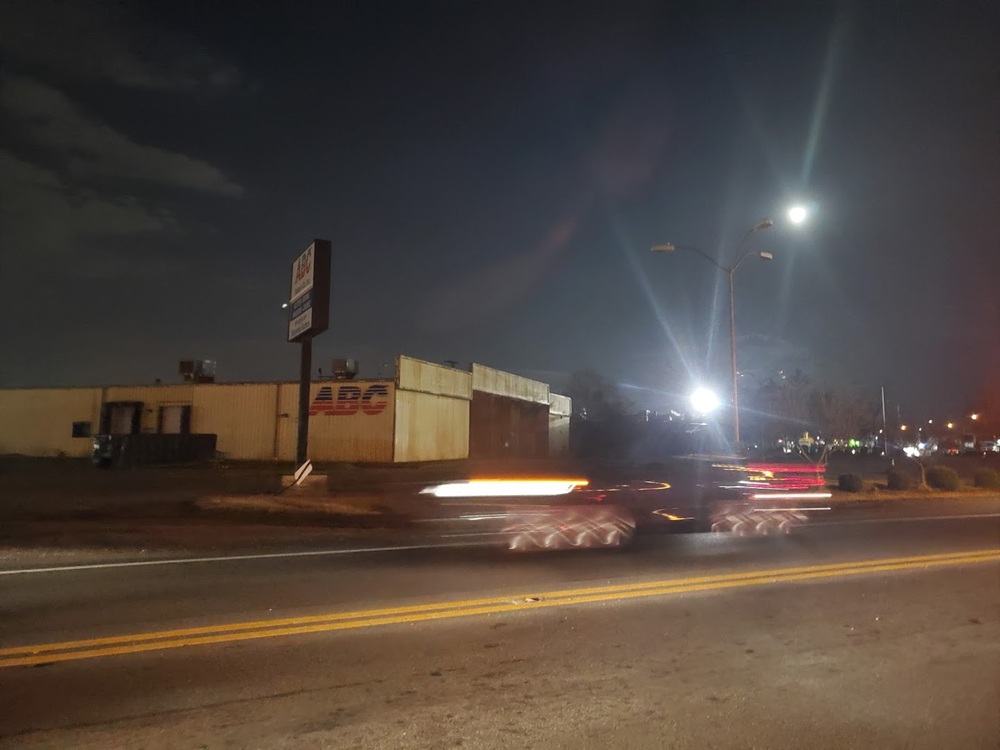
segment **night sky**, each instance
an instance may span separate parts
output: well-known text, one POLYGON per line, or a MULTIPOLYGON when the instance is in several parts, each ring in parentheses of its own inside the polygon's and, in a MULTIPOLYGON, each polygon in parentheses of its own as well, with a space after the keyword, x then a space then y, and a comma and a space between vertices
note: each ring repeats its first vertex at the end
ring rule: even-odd
POLYGON ((478 362, 561 385, 572 371, 592 368, 621 384, 639 408, 664 408, 696 382, 728 384, 728 299, 724 275, 693 253, 651 254, 652 243, 688 244, 728 261, 745 230, 767 215, 776 225, 751 237, 746 247, 774 252, 773 263, 751 258, 735 274, 740 367, 748 384, 800 369, 816 380, 877 399, 880 385, 905 414, 945 415, 966 408, 1000 364, 1000 10, 995 2, 718 3, 356 2, 270 4, 54 2, 7 0, 0 5, 0 386, 176 382, 178 358, 215 358, 221 381, 295 378, 299 348, 284 342, 290 262, 317 236, 333 241, 332 328, 315 341, 315 364, 355 356, 370 377, 399 352, 434 361, 478 362), (796 200, 812 208, 807 223, 792 227, 784 212, 796 200))

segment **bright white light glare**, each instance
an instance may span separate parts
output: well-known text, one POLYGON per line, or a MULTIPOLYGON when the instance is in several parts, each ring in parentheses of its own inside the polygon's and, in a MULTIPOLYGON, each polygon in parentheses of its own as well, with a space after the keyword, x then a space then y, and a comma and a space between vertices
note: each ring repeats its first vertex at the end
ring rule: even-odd
POLYGON ((720 402, 717 396, 711 391, 705 388, 697 388, 691 395, 691 404, 695 411, 700 414, 706 414, 711 412, 718 408, 720 402))
POLYGON ((808 211, 804 206, 796 205, 789 208, 787 214, 789 220, 795 224, 800 224, 805 221, 808 216, 808 211))
POLYGON ((428 487, 422 490, 420 494, 430 494, 440 498, 503 497, 533 497, 552 496, 568 494, 577 487, 586 486, 589 482, 584 479, 501 479, 497 480, 473 480, 454 482, 428 487))
POLYGON ((915 446, 904 446, 904 453, 909 457, 917 457, 920 453, 920 449, 915 446))

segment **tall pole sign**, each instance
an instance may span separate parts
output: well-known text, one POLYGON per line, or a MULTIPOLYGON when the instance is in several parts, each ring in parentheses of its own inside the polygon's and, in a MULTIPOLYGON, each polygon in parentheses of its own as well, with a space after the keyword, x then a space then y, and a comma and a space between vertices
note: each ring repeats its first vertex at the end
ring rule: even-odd
POLYGON ((315 239, 304 252, 300 254, 292 264, 289 304, 288 340, 301 346, 296 457, 296 466, 301 467, 308 460, 308 433, 312 356, 312 338, 328 329, 331 273, 331 244, 329 240, 315 239))

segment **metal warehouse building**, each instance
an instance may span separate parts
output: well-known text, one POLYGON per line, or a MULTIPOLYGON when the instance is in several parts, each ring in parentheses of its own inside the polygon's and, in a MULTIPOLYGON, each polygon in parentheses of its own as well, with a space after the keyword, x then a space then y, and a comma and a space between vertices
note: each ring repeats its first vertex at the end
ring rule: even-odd
MULTIPOLYGON (((308 450, 312 461, 375 463, 398 463, 472 458, 536 458, 562 454, 567 451, 571 400, 549 392, 549 385, 474 363, 468 372, 400 355, 394 379, 317 381, 312 383, 308 450)), ((218 453, 235 460, 294 460, 297 429, 298 383, 192 383, 161 385, 0 390, 0 454, 87 457, 91 451, 90 434, 216 434, 218 453)))

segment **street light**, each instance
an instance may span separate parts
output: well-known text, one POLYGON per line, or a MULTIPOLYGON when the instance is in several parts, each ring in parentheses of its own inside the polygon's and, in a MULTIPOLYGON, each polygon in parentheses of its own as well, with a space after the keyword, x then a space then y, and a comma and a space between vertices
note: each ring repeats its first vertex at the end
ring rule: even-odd
POLYGON ((801 205, 792 205, 787 212, 787 217, 792 223, 797 225, 803 223, 808 217, 808 209, 801 205))
POLYGON ((763 218, 747 230, 737 245, 733 262, 726 266, 694 246, 669 243, 654 246, 650 249, 654 252, 673 252, 678 249, 688 250, 697 254, 725 273, 728 279, 730 316, 730 345, 732 388, 732 397, 734 413, 734 448, 740 444, 738 388, 738 375, 736 353, 734 277, 735 271, 746 259, 752 255, 768 261, 773 260, 773 253, 764 251, 752 252, 742 248, 751 234, 773 227, 773 221, 769 218, 763 218))
POLYGON ((719 400, 715 393, 708 389, 702 387, 695 390, 691 395, 691 403, 694 410, 697 414, 704 415, 710 413, 719 407, 719 400))

